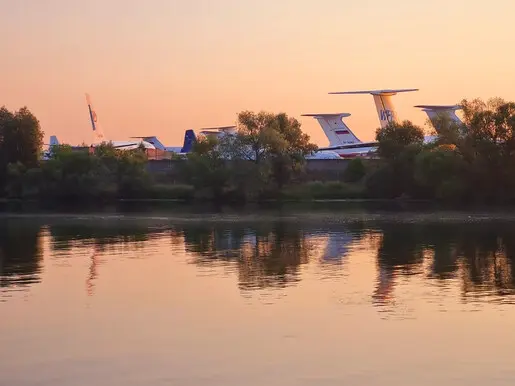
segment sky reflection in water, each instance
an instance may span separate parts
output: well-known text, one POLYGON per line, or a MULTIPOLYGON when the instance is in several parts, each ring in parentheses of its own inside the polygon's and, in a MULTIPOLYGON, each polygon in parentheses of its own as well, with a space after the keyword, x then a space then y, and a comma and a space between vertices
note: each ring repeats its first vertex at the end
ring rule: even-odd
POLYGON ((72 221, 7 219, 0 224, 0 307, 3 316, 0 320, 0 372, 7 385, 111 384, 275 384, 279 385, 338 384, 433 384, 440 381, 449 384, 511 384, 515 378, 511 348, 515 342, 511 333, 515 282, 515 228, 507 222, 469 223, 411 223, 374 221, 333 224, 279 220, 267 222, 194 221, 175 224, 162 220, 137 221, 86 219, 72 221))

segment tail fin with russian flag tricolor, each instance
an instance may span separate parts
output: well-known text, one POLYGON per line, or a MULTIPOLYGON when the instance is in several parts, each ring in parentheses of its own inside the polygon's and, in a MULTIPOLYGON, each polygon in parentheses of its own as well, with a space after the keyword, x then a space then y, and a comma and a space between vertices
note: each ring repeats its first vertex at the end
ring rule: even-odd
POLYGON ((94 136, 94 143, 96 144, 101 143, 105 141, 105 137, 103 132, 98 122, 98 117, 94 108, 91 101, 90 95, 86 92, 86 99, 88 106, 90 119, 94 136))
POLYGON ((386 127, 389 123, 394 122, 398 122, 397 114, 392 101, 391 97, 398 93, 418 91, 418 89, 394 89, 372 90, 355 91, 335 92, 331 92, 328 94, 370 94, 373 96, 377 111, 380 123, 381 128, 386 127))
POLYGON ((327 137, 329 141, 329 146, 336 146, 360 143, 361 142, 354 134, 347 125, 343 122, 343 118, 350 116, 352 114, 346 113, 322 113, 320 114, 304 114, 301 116, 311 117, 315 118, 319 123, 327 137))

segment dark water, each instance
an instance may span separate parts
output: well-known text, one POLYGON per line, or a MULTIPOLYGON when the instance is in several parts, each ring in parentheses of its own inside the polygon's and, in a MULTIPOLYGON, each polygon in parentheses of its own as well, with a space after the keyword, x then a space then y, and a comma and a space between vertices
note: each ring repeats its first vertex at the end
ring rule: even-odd
POLYGON ((515 320, 515 222, 504 212, 491 216, 484 214, 350 210, 342 212, 325 208, 317 211, 273 210, 240 213, 189 211, 152 211, 117 214, 46 215, 25 213, 0 218, 0 385, 435 385, 512 385, 515 381, 515 335, 512 331, 515 320))

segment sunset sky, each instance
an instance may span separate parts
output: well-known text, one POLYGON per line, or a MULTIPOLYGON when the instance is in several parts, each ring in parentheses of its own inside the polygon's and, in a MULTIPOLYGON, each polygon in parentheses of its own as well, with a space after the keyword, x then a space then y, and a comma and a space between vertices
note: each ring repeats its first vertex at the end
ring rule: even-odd
POLYGON ((107 139, 122 140, 135 135, 157 135, 167 146, 182 145, 184 130, 235 123, 237 113, 243 109, 285 112, 300 119, 306 132, 320 145, 327 145, 327 139, 313 118, 299 117, 303 113, 344 111, 353 114, 346 121, 360 139, 371 140, 379 123, 371 95, 327 95, 331 91, 377 88, 420 88, 419 92, 398 95, 394 98, 399 116, 424 125, 425 116, 411 106, 418 104, 451 104, 466 98, 498 96, 515 101, 515 61, 513 19, 515 4, 512 0, 445 0, 419 1, 397 0, 163 0, 0 0, 0 29, 2 41, 0 104, 12 109, 27 105, 40 120, 47 144, 49 135, 54 134, 64 143, 91 142, 92 137, 84 94, 90 92, 107 139))

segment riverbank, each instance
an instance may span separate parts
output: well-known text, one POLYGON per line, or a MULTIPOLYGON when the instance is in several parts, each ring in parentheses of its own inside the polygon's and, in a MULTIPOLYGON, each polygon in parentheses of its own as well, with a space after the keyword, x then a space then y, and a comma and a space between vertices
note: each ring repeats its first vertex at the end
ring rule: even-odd
POLYGON ((134 222, 151 227, 162 225, 183 223, 200 224, 217 222, 249 224, 266 223, 277 221, 285 223, 310 224, 324 226, 330 224, 350 224, 354 223, 369 224, 387 222, 411 224, 424 223, 452 223, 461 224, 499 221, 513 224, 515 220, 515 207, 476 207, 446 208, 433 202, 382 200, 324 200, 305 202, 273 202, 253 203, 242 205, 217 205, 210 203, 190 203, 173 200, 121 200, 114 203, 95 205, 74 205, 70 203, 43 203, 36 201, 0 201, 0 221, 7 221, 19 219, 30 219, 35 222, 52 220, 67 223, 92 223, 100 226, 111 223, 125 224, 134 222))
POLYGON ((44 195, 30 194, 9 197, 5 200, 11 200, 72 201, 77 200, 93 202, 112 202, 120 200, 173 200, 189 202, 193 201, 200 202, 216 202, 226 203, 271 201, 300 201, 358 199, 369 199, 364 186, 359 184, 344 183, 336 181, 326 182, 314 181, 289 185, 280 190, 268 191, 250 196, 244 196, 235 190, 225 189, 216 199, 207 190, 195 189, 192 185, 180 184, 152 183, 137 191, 132 191, 126 195, 113 192, 104 192, 100 194, 80 195, 81 191, 66 195, 44 195))

